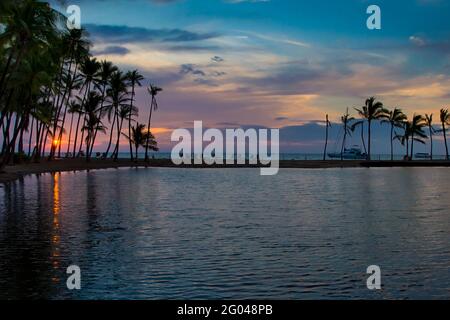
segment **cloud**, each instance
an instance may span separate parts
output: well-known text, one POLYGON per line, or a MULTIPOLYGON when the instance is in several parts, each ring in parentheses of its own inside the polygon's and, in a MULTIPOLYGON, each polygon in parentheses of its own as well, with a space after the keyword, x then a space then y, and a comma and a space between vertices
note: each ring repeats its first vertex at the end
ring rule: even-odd
POLYGON ((421 47, 425 46, 426 43, 424 39, 420 37, 416 36, 410 36, 409 39, 411 43, 417 46, 421 47))
POLYGON ((194 64, 183 64, 180 69, 180 73, 185 74, 191 74, 199 76, 206 76, 206 73, 203 71, 197 68, 196 67, 194 64))
POLYGON ((131 52, 130 51, 128 48, 121 46, 108 46, 102 49, 98 50, 96 50, 94 48, 93 53, 95 55, 125 55, 131 52))
POLYGON ((131 43, 154 42, 189 42, 206 40, 218 37, 219 35, 215 33, 200 33, 179 29, 151 29, 138 27, 107 25, 87 24, 86 28, 95 41, 99 41, 111 43, 131 43))
POLYGON ((243 2, 258 3, 269 2, 272 0, 225 0, 225 2, 230 3, 236 4, 237 3, 245 3, 243 2))
POLYGON ((219 56, 215 56, 210 59, 214 62, 215 62, 219 63, 224 61, 225 60, 221 57, 219 56))

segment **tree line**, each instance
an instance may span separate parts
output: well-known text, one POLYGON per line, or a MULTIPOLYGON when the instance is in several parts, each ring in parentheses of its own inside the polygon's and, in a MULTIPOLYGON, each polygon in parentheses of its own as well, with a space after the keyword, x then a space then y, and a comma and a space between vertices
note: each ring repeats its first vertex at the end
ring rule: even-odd
POLYGON ((85 157, 88 162, 92 157, 95 143, 99 135, 103 134, 109 136, 108 145, 100 157, 118 159, 120 142, 124 137, 129 143, 130 159, 137 161, 139 147, 145 147, 145 159, 149 160, 149 151, 158 149, 156 139, 150 131, 153 111, 158 109, 156 96, 163 90, 152 83, 147 88, 149 98, 148 121, 146 125, 137 123, 139 110, 136 104, 136 89, 143 85, 144 78, 138 70, 124 72, 111 62, 98 60, 92 56, 87 32, 82 29, 67 29, 66 24, 66 17, 54 9, 47 3, 34 0, 1 0, 0 5, 0 141, 1 145, 0 158, 0 171, 8 164, 27 159, 38 162, 44 157, 51 160, 57 157, 85 157), (67 145, 62 145, 63 136, 67 141, 67 145))
MULTIPOLYGON (((439 111, 439 120, 435 122, 433 114, 424 114, 426 115, 415 114, 410 118, 399 108, 395 108, 390 110, 374 97, 369 97, 365 102, 364 106, 360 108, 354 108, 357 113, 357 117, 352 116, 348 110, 340 119, 343 128, 344 136, 341 147, 341 160, 343 157, 347 137, 353 134, 358 128, 361 135, 361 141, 368 160, 372 158, 372 124, 377 121, 383 124, 388 124, 390 128, 390 150, 391 160, 394 160, 394 142, 398 140, 405 149, 405 155, 404 159, 412 160, 414 156, 414 149, 415 143, 426 144, 426 140, 430 139, 430 159, 433 160, 433 136, 439 133, 443 133, 446 155, 446 160, 449 160, 449 153, 447 139, 447 126, 450 125, 450 115, 449 110, 444 108, 439 111), (437 125, 441 128, 437 130, 435 125, 437 125), (367 132, 367 146, 365 135, 367 132)), ((328 140, 329 135, 328 131, 331 126, 328 115, 326 117, 326 139, 324 153, 324 160, 326 159, 328 140)))

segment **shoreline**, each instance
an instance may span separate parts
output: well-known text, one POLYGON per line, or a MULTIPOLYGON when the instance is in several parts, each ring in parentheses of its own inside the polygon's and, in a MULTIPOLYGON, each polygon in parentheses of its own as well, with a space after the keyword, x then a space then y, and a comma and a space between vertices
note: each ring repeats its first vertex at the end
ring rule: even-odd
MULTIPOLYGON (((260 165, 210 165, 174 165, 170 159, 153 159, 146 163, 142 160, 135 162, 128 159, 120 159, 116 162, 109 159, 105 160, 93 159, 88 163, 83 159, 60 159, 49 161, 44 159, 39 163, 26 163, 13 166, 7 166, 4 173, 0 173, 0 184, 4 184, 21 178, 28 175, 36 174, 60 172, 75 171, 83 171, 108 169, 146 167, 155 168, 213 168, 217 169, 226 168, 260 168, 260 165)), ((381 161, 347 160, 343 161, 337 160, 282 160, 280 163, 280 169, 318 169, 341 168, 362 168, 401 167, 450 167, 450 161, 435 160, 415 161, 381 161)))

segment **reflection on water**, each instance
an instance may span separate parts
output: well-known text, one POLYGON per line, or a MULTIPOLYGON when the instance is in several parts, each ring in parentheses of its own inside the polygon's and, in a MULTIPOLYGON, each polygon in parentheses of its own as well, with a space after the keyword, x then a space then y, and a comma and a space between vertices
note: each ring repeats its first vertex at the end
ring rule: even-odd
POLYGON ((136 299, 179 298, 222 298, 226 299, 261 298, 311 299, 316 298, 364 298, 375 299, 398 298, 450 298, 450 215, 447 191, 450 172, 445 168, 422 169, 381 169, 282 170, 276 177, 261 177, 257 170, 247 169, 202 170, 178 169, 127 169, 45 175, 28 177, 0 188, 0 298, 41 298, 46 299, 69 298, 132 298, 136 299), (384 290, 377 292, 367 290, 365 284, 367 266, 375 264, 381 266, 384 290), (80 266, 82 274, 82 291, 71 292, 66 289, 66 268, 73 264, 80 266))
POLYGON ((56 272, 54 277, 51 278, 54 283, 59 283, 58 273, 59 265, 59 256, 60 258, 59 249, 60 237, 59 232, 60 224, 59 226, 60 203, 60 194, 59 185, 60 173, 55 173, 57 174, 52 174, 53 180, 53 219, 52 248, 52 252, 51 259, 53 267, 56 272))

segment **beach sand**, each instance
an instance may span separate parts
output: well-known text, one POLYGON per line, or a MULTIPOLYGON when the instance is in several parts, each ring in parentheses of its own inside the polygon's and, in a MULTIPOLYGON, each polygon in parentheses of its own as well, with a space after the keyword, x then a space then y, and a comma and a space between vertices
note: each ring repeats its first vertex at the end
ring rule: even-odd
MULTIPOLYGON (((39 163, 25 163, 6 167, 4 172, 0 174, 0 183, 10 182, 27 175, 32 174, 72 171, 78 171, 104 169, 130 167, 162 167, 185 168, 259 168, 259 165, 216 165, 212 166, 206 165, 186 165, 178 166, 174 165, 170 159, 154 159, 147 163, 141 160, 138 162, 134 162, 128 159, 120 159, 116 162, 110 159, 104 160, 93 159, 89 162, 83 159, 60 159, 51 161, 43 160, 39 163)), ((351 161, 341 161, 337 160, 329 161, 305 160, 288 160, 284 161, 280 161, 280 168, 296 168, 313 169, 336 168, 380 167, 450 167, 450 161, 363 161, 359 160, 351 161)))

